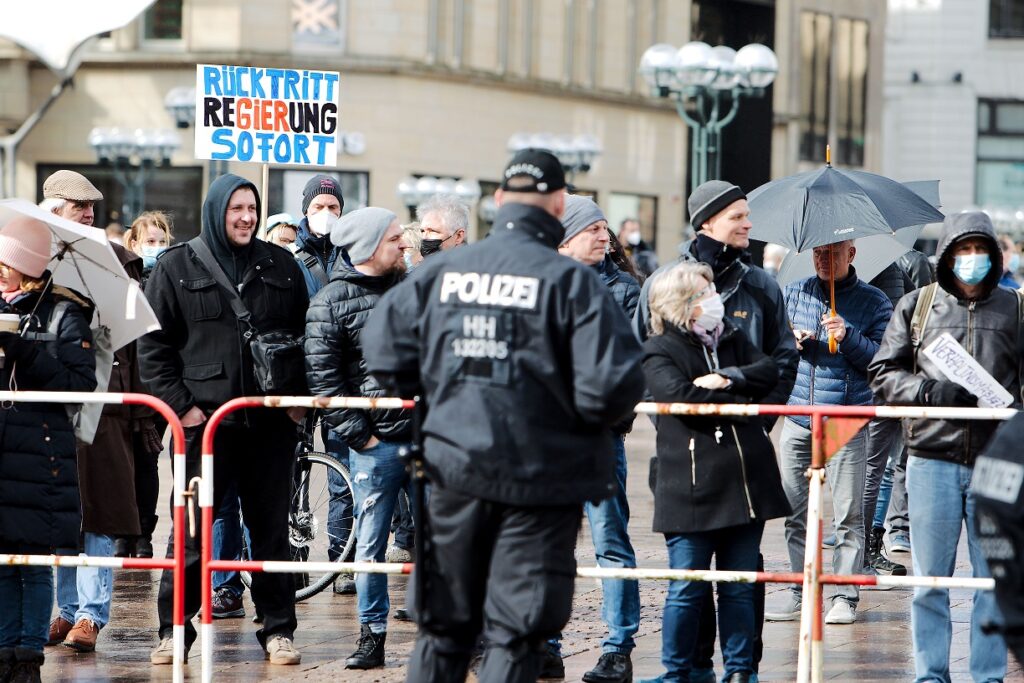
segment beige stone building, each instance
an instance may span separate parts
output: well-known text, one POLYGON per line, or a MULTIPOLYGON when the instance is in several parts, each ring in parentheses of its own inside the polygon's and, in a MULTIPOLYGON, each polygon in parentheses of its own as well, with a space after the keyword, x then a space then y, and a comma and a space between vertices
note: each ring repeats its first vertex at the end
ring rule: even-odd
MULTIPOLYGON (((628 215, 639 215, 662 260, 670 258, 682 234, 688 161, 687 130, 669 103, 650 98, 636 67, 645 48, 659 41, 678 46, 693 38, 775 43, 782 64, 772 99, 748 113, 763 122, 763 131, 743 152, 764 159, 760 182, 801 168, 801 140, 823 135, 837 142, 854 138, 862 153, 854 162, 871 169, 879 164, 881 60, 885 0, 541 0, 159 0, 141 19, 94 42, 69 88, 18 148, 16 194, 37 199, 42 179, 55 168, 72 166, 93 177, 110 199, 98 211, 98 221, 119 217, 121 190, 110 168, 99 166, 87 139, 93 127, 174 128, 163 98, 174 87, 194 85, 196 63, 330 70, 341 72, 341 128, 362 138, 330 171, 340 174, 349 206, 373 203, 407 215, 395 190, 402 177, 425 175, 477 180, 491 190, 508 158, 507 140, 518 132, 595 136, 603 148, 589 172, 575 176, 577 187, 594 193, 614 224, 628 215), (833 41, 810 41, 801 32, 825 30, 803 18, 811 11, 832 16, 833 41), (854 16, 867 23, 866 56, 852 48, 845 21, 854 16), (807 56, 834 43, 847 51, 823 68, 807 56), (863 93, 842 85, 860 65, 867 72, 863 93), (800 84, 830 75, 812 95, 829 106, 811 107, 812 94, 800 84), (750 17, 745 37, 735 36, 735 17, 750 17), (861 96, 852 106, 843 97, 861 96), (851 68, 842 61, 862 60, 851 68)), ((195 234, 211 164, 194 158, 193 128, 179 130, 181 144, 167 167, 157 169, 147 185, 145 207, 172 209, 179 238, 195 234)), ((48 94, 56 78, 22 49, 0 41, 0 125, 14 129, 48 94)), ((270 174, 270 211, 299 212, 300 189, 311 168, 273 167, 270 174)), ((260 183, 260 166, 233 162, 229 169, 260 183)), ((741 119, 725 132, 727 143, 733 131, 754 130, 741 119)), ((727 155, 722 170, 748 166, 727 155)))

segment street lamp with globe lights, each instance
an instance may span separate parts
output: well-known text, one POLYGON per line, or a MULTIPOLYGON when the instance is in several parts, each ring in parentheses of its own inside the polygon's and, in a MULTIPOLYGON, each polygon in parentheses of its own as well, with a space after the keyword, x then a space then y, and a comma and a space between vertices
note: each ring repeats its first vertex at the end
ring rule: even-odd
POLYGON ((431 176, 410 176, 400 180, 396 187, 397 195, 410 212, 411 219, 415 219, 415 211, 417 206, 436 194, 449 194, 458 197, 462 202, 471 207, 481 198, 481 188, 478 181, 469 179, 439 178, 431 176))
POLYGON ((742 97, 762 97, 778 73, 778 59, 770 48, 757 43, 749 44, 737 51, 725 46, 712 47, 701 41, 691 41, 677 50, 669 44, 656 44, 647 49, 641 59, 639 71, 650 87, 654 96, 673 100, 679 115, 692 130, 690 187, 691 191, 710 178, 718 178, 721 173, 721 132, 736 117, 742 97), (687 111, 686 104, 689 99, 695 100, 693 112, 687 111))
POLYGON ((177 133, 169 130, 136 129, 132 131, 119 128, 93 128, 88 137, 88 141, 95 153, 99 164, 112 166, 115 178, 124 189, 121 216, 123 224, 127 226, 143 211, 145 202, 145 186, 151 178, 157 166, 169 166, 171 157, 180 144, 177 133))
POLYGON ((577 135, 556 135, 549 133, 516 133, 509 138, 507 145, 508 152, 513 155, 524 149, 539 149, 551 152, 558 158, 569 181, 572 182, 576 173, 585 173, 589 172, 596 158, 602 151, 600 141, 594 136, 585 134, 577 135))

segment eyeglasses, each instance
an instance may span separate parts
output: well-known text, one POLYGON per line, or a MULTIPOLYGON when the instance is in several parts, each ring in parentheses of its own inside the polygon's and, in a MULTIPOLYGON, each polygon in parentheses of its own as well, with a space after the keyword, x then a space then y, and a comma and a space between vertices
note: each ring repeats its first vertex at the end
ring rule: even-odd
POLYGON ((718 292, 715 285, 716 284, 712 283, 688 298, 687 303, 701 300, 718 292))

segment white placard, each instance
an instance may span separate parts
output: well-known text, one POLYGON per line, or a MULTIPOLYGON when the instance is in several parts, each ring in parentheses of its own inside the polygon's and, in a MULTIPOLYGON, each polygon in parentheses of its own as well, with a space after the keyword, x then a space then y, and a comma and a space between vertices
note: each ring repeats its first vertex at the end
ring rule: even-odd
POLYGON ((339 142, 339 95, 340 77, 338 72, 198 64, 196 73, 195 156, 200 159, 229 160, 267 164, 289 164, 336 167, 339 142))
POLYGON ((924 355, 935 364, 947 379, 963 387, 979 398, 978 407, 1001 408, 1009 406, 1013 401, 1012 395, 991 376, 949 333, 943 333, 923 350, 924 355))

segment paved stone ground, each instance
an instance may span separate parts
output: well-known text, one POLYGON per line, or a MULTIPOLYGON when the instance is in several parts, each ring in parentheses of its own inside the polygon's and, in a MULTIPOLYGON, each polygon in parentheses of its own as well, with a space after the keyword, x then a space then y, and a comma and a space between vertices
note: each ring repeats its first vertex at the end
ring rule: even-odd
MULTIPOLYGON (((386 668, 360 673, 344 670, 344 658, 353 651, 359 633, 354 596, 338 596, 325 592, 298 606, 299 630, 295 638, 304 658, 300 667, 271 667, 265 663, 248 618, 216 622, 215 681, 296 680, 366 683, 404 681, 404 665, 415 635, 412 625, 393 622, 388 635, 386 668)), ((50 648, 42 678, 48 681, 130 681, 171 680, 169 667, 151 668, 147 656, 157 640, 155 630, 156 573, 117 572, 112 623, 101 632, 97 653, 83 655, 61 647, 50 648)), ((862 592, 857 624, 825 627, 826 678, 839 681, 905 681, 913 679, 909 614, 911 591, 897 590, 885 592, 862 592)), ((630 470, 629 491, 633 515, 631 532, 641 566, 665 567, 667 560, 662 537, 650 531, 653 500, 647 486, 648 460, 654 449, 654 433, 647 421, 639 418, 627 444, 630 470)), ((565 631, 564 650, 567 681, 579 681, 599 656, 604 627, 600 619, 601 593, 597 582, 584 579, 577 584, 573 616, 565 631)), ((641 584, 642 620, 633 659, 637 679, 660 674, 661 612, 665 588, 660 582, 641 584)), ((765 652, 760 675, 761 681, 783 681, 795 679, 798 624, 768 624, 764 630, 765 652)), ((953 618, 952 675, 955 681, 968 680, 970 592, 952 591, 953 618)), ((781 520, 767 525, 763 547, 767 570, 788 571, 781 520)), ((592 561, 592 545, 585 527, 576 553, 582 565, 592 561)), ((392 578, 393 605, 404 597, 405 578, 392 578)), ((783 600, 782 586, 768 586, 768 608, 783 600)), ((199 679, 198 642, 188 669, 188 678, 199 679)), ((963 538, 956 574, 969 575, 963 538)), ((1011 659, 1009 680, 1024 681, 1020 666, 1011 659)), ((167 520, 162 517, 159 535, 166 538, 167 520)), ((246 595, 247 615, 254 613, 246 595)), ((168 470, 162 480, 169 486, 168 470)), ((899 558, 909 565, 909 556, 899 558)))

